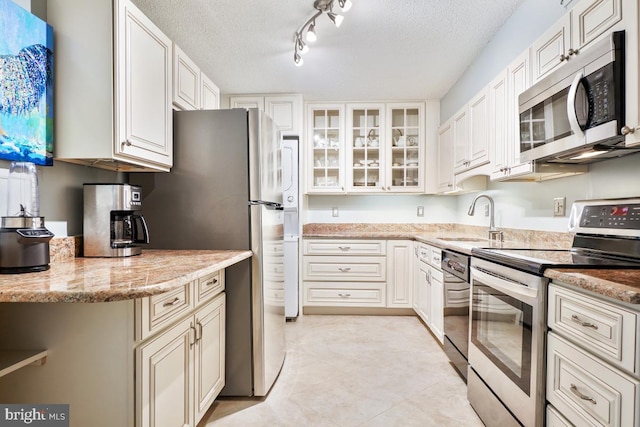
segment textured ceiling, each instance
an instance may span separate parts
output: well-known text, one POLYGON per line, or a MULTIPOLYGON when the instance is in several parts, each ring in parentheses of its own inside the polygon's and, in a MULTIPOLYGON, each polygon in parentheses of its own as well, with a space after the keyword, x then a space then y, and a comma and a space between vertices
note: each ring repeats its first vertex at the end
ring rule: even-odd
POLYGON ((439 99, 446 93, 500 27, 524 0, 354 0, 340 28, 336 28, 325 15, 319 17, 316 27, 318 38, 304 58, 304 66, 296 67, 293 61, 293 34, 313 13, 313 0, 132 0, 136 5, 193 59, 224 93, 303 93, 305 100, 439 99))

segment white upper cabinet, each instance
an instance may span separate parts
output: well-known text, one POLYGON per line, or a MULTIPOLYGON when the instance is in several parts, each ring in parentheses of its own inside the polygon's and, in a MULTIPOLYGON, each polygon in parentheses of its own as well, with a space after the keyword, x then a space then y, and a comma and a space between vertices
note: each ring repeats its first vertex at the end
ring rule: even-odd
POLYGON ((489 136, 491 145, 491 160, 492 168, 491 179, 499 178, 508 174, 508 138, 509 134, 508 129, 508 75, 507 70, 503 70, 489 85, 489 136))
MULTIPOLYGON (((559 21, 539 38, 531 47, 534 83, 577 55, 591 43, 605 34, 615 26, 622 21, 622 6, 623 0, 584 0, 579 2, 559 21)), ((621 29, 623 25, 618 25, 621 29)), ((631 17, 632 11, 629 11, 631 17)))
POLYGON ((532 172, 532 162, 520 163, 519 158, 520 130, 520 120, 518 112, 518 95, 529 87, 530 68, 528 51, 525 51, 508 66, 490 85, 490 139, 493 145, 492 152, 492 167, 491 180, 498 180, 511 178, 532 172))
POLYGON ((168 170, 172 165, 172 155, 173 151, 172 132, 171 86, 172 78, 172 42, 145 16, 129 0, 115 1, 118 6, 118 15, 115 32, 117 49, 116 62, 117 135, 115 143, 115 156, 134 162, 152 162, 168 170))
POLYGON ((243 95, 241 96, 231 96, 229 99, 230 104, 230 108, 257 108, 264 112, 264 96, 243 95))
POLYGON ((47 7, 48 22, 55 28, 59 38, 56 46, 55 101, 56 118, 55 135, 55 159, 112 170, 126 171, 168 171, 172 164, 172 42, 128 0, 96 0, 88 8, 85 1, 48 2, 47 7))
POLYGON ((386 137, 385 118, 386 110, 384 104, 351 104, 347 105, 347 127, 346 131, 347 139, 346 166, 347 174, 347 192, 386 192, 386 181, 385 170, 387 145, 390 145, 386 137))
POLYGON ((437 189, 437 193, 445 193, 453 190, 454 183, 453 160, 453 136, 454 132, 452 119, 450 119, 440 127, 438 134, 438 156, 437 189))
POLYGON ((308 193, 345 193, 345 159, 344 126, 345 109, 343 104, 309 104, 307 110, 307 129, 305 142, 307 157, 306 167, 307 173, 306 188, 308 193))
POLYGON ((266 96, 264 100, 264 110, 274 121, 283 135, 295 135, 299 136, 302 130, 302 94, 296 94, 294 95, 276 95, 266 96))
POLYGON ((229 97, 229 108, 257 108, 267 113, 273 120, 283 135, 291 135, 302 136, 302 119, 303 99, 301 94, 266 94, 262 95, 233 95, 229 97))
POLYGON ((453 118, 454 136, 454 173, 456 174, 468 171, 489 162, 489 133, 488 120, 489 108, 488 89, 486 86, 460 110, 453 118))
POLYGON ((425 108, 424 103, 395 103, 387 105, 386 119, 387 123, 384 163, 386 191, 397 193, 420 193, 425 191, 425 108))
POLYGON ((381 103, 366 102, 342 104, 308 104, 307 133, 307 166, 308 171, 307 192, 314 193, 424 193, 425 185, 425 102, 381 103))
POLYGON ((201 109, 206 110, 216 109, 220 109, 220 91, 219 89, 212 80, 208 78, 205 74, 201 73, 200 77, 201 87, 200 91, 201 101, 201 109))
POLYGON ((174 43, 173 48, 174 52, 173 63, 173 103, 176 108, 180 110, 197 110, 201 109, 208 110, 220 108, 220 91, 213 81, 204 74, 194 61, 193 61, 174 43))
POLYGON ((201 102, 200 98, 201 94, 201 72, 198 66, 174 43, 173 48, 174 57, 173 58, 173 103, 179 108, 183 110, 195 110, 200 109, 201 102))
POLYGON ((467 167, 469 147, 468 128, 468 105, 466 105, 454 115, 452 120, 453 136, 452 134, 453 142, 453 166, 454 172, 465 171, 467 167))

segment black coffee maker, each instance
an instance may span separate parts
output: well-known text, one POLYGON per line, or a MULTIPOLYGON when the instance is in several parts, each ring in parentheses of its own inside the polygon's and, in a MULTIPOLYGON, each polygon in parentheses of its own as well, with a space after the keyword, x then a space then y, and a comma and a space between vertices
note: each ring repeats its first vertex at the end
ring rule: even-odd
POLYGON ((125 184, 107 184, 85 183, 83 187, 84 199, 83 244, 85 257, 123 257, 141 254, 141 244, 149 243, 149 235, 147 226, 143 216, 135 213, 142 208, 141 198, 142 190, 140 186, 125 184))

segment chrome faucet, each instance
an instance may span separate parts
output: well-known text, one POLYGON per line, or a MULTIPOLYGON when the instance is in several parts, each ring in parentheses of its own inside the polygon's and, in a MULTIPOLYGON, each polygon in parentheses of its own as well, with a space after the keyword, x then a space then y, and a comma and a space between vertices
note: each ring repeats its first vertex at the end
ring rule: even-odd
POLYGON ((489 239, 503 241, 503 233, 495 228, 494 215, 494 202, 491 196, 485 194, 481 194, 476 196, 472 202, 468 212, 468 216, 473 216, 475 209, 475 205, 478 199, 482 198, 486 198, 489 202, 490 217, 489 232, 489 239))

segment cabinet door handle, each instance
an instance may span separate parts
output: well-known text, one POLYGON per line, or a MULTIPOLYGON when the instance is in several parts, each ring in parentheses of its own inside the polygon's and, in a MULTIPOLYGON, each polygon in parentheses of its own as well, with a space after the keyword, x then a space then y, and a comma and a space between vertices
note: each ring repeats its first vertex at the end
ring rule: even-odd
POLYGON ((579 325, 587 328, 591 328, 595 330, 598 330, 598 326, 589 322, 586 322, 580 319, 577 315, 573 314, 571 318, 572 321, 579 324, 579 325))
POLYGON ((202 338, 202 334, 203 328, 202 324, 198 321, 196 324, 197 328, 195 328, 195 340, 196 342, 201 340, 202 338))
POLYGON ((352 295, 348 293, 339 293, 338 295, 342 298, 348 298, 352 295))
POLYGON ((338 269, 342 272, 348 272, 352 269, 348 267, 343 267, 338 269))
POLYGON ((214 278, 215 279, 206 282, 205 285, 206 286, 208 287, 209 286, 217 284, 218 280, 214 278))
POLYGON ((121 145, 124 149, 125 146, 130 146, 132 145, 131 141, 127 140, 126 140, 122 142, 121 145))
POLYGON ((196 341, 196 329, 193 324, 193 323, 190 324, 189 337, 189 344, 190 348, 194 346, 196 341))
POLYGON ((571 384, 570 389, 573 393, 581 399, 584 400, 588 401, 594 404, 597 404, 597 401, 591 397, 583 394, 580 392, 575 384, 571 384))
POLYGON ((175 305, 180 299, 177 297, 176 296, 173 300, 164 302, 163 305, 163 307, 167 307, 175 305))
POLYGON ((339 246, 338 248, 343 251, 348 251, 352 248, 349 246, 339 246))

